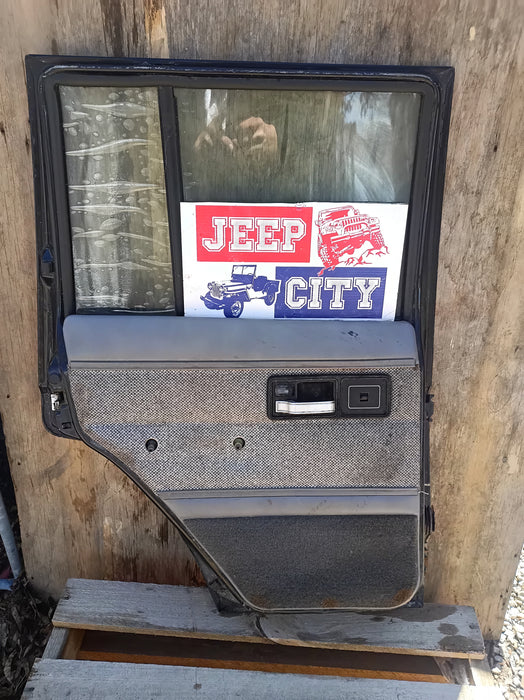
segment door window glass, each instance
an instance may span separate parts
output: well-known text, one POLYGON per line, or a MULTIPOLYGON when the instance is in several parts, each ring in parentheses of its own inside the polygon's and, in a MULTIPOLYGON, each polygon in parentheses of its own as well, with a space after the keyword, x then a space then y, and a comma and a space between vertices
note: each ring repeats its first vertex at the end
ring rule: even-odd
POLYGON ((176 88, 175 92, 179 126, 184 197, 185 201, 246 202, 409 202, 420 102, 419 94, 388 92, 354 92, 176 88))

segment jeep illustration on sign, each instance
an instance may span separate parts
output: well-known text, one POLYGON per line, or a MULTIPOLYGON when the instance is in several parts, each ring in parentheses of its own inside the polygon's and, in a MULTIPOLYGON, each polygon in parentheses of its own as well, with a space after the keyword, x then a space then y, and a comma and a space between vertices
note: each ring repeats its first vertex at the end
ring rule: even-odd
POLYGON ((213 281, 208 283, 208 294, 200 297, 208 309, 223 310, 224 315, 229 318, 237 318, 241 316, 245 303, 257 299, 263 300, 267 306, 272 306, 280 289, 280 280, 268 280, 267 276, 256 276, 256 265, 233 265, 230 280, 221 282, 213 281))
POLYGON ((347 265, 361 265, 368 264, 366 260, 372 253, 382 257, 389 252, 382 235, 378 218, 362 214, 354 207, 350 206, 343 208, 336 208, 321 211, 316 223, 319 228, 318 252, 325 269, 333 269, 342 262, 347 265), (363 250, 358 257, 354 257, 358 250, 363 250), (368 243, 369 247, 363 247, 368 243))
POLYGON ((394 320, 395 316, 408 208, 408 204, 365 202, 358 203, 335 202, 284 204, 181 202, 181 216, 183 259, 184 311, 188 316, 213 316, 220 310, 228 318, 292 318, 394 320))

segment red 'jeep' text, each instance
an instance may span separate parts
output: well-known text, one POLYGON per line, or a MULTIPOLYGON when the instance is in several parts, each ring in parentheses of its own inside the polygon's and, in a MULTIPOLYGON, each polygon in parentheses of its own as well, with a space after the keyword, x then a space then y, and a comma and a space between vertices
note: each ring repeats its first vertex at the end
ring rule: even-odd
POLYGON ((312 222, 312 207, 276 206, 256 206, 196 205, 197 261, 207 261, 222 262, 230 261, 253 262, 308 262, 310 258, 312 222))

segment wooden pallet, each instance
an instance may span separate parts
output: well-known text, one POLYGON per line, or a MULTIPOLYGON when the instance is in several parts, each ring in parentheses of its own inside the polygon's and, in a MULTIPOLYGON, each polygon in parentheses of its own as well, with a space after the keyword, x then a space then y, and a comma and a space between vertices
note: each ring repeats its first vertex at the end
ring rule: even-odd
POLYGON ((404 609, 381 615, 333 612, 324 614, 224 616, 218 613, 206 588, 70 579, 55 612, 53 630, 42 659, 37 661, 23 694, 25 700, 141 697, 214 698, 326 698, 402 698, 406 700, 417 698, 503 698, 483 660, 485 648, 473 608, 429 604, 421 609, 404 609))

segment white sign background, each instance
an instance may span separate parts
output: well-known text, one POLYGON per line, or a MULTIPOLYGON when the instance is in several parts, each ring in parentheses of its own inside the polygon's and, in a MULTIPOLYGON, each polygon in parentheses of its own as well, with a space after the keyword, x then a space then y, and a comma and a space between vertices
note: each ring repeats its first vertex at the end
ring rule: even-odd
MULTIPOLYGON (((380 256, 372 251, 364 258, 367 264, 346 264, 343 259, 335 269, 359 269, 364 277, 368 268, 383 268, 387 270, 386 285, 381 320, 395 320, 400 273, 403 254, 408 208, 408 204, 372 203, 342 203, 332 202, 291 204, 287 203, 263 204, 240 204, 204 202, 194 203, 182 202, 181 206, 181 220, 183 263, 184 308, 186 316, 217 317, 223 313, 218 310, 206 308, 201 298, 208 292, 207 283, 212 282, 229 282, 233 264, 257 264, 256 276, 265 275, 271 280, 275 280, 277 267, 303 267, 308 266, 322 268, 323 264, 318 254, 319 226, 315 223, 321 210, 346 208, 353 207, 361 214, 379 219, 380 229, 388 252, 380 256), (254 207, 259 215, 261 209, 276 207, 298 208, 311 207, 313 211, 310 258, 308 262, 255 262, 243 260, 241 256, 234 262, 206 262, 197 260, 196 210, 198 206, 254 207)), ((258 298, 245 305, 241 318, 274 318, 274 309, 258 298)), ((357 258, 372 244, 366 243, 352 255, 357 258)), ((348 321, 352 318, 362 320, 357 316, 349 316, 348 321)), ((206 236, 212 235, 213 231, 207 231, 206 236)))

